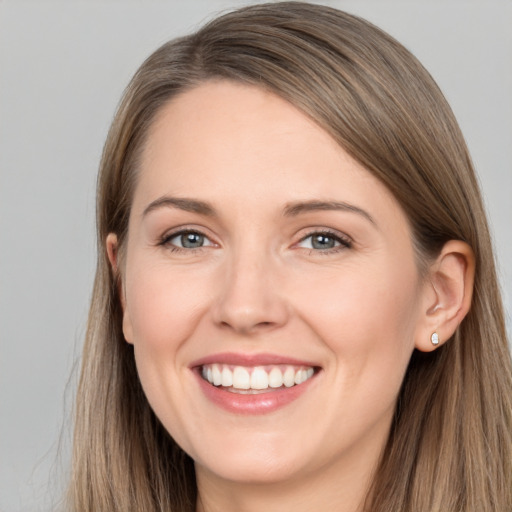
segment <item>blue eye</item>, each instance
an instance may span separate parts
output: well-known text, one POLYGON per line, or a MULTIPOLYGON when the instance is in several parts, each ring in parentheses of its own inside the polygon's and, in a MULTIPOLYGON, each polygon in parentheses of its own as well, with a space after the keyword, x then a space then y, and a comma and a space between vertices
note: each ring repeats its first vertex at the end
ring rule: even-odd
POLYGON ((193 231, 181 231, 170 236, 166 238, 163 242, 165 244, 170 244, 176 248, 183 249, 196 249, 201 248, 207 246, 212 246, 213 244, 206 236, 200 233, 193 231))
POLYGON ((332 250, 341 247, 350 247, 350 242, 342 237, 333 234, 329 232, 317 232, 309 235, 304 238, 299 242, 298 246, 304 248, 322 251, 332 250))

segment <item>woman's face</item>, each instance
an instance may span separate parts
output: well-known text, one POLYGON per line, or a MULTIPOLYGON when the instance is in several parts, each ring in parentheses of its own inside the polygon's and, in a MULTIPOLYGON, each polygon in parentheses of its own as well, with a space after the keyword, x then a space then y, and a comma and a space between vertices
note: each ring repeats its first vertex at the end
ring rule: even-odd
POLYGON ((177 97, 162 109, 148 136, 132 207, 125 259, 122 263, 125 338, 133 344, 140 379, 152 408, 171 435, 196 462, 197 473, 237 482, 276 482, 350 470, 356 476, 374 467, 387 436, 398 392, 418 333, 423 286, 416 267, 410 231, 405 215, 386 188, 333 141, 330 136, 290 104, 272 94, 250 86, 221 81, 206 83, 177 97))

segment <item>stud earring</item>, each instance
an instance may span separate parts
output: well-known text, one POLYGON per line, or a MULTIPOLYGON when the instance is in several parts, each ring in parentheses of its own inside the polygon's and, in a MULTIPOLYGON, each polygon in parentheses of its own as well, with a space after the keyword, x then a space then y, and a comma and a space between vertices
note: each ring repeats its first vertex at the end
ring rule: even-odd
POLYGON ((433 332, 431 336, 431 341, 434 346, 438 345, 439 343, 439 337, 437 332, 433 332))

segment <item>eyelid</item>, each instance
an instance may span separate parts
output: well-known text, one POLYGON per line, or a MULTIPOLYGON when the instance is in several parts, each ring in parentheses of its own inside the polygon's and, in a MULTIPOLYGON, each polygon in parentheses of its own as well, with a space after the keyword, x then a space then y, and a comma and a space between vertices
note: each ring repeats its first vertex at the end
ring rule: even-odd
POLYGON ((332 248, 324 249, 316 249, 312 248, 308 250, 319 253, 330 253, 345 249, 352 247, 353 243, 352 239, 347 235, 336 230, 328 228, 320 228, 312 228, 303 236, 301 236, 300 240, 294 245, 300 248, 299 244, 303 242, 309 238, 315 235, 325 235, 334 238, 338 245, 332 248))
MULTIPOLYGON (((187 252, 196 251, 209 247, 218 247, 219 245, 213 238, 213 237, 205 232, 206 230, 192 226, 185 225, 177 227, 164 233, 157 241, 157 245, 162 246, 171 246, 174 250, 187 252), (198 234, 206 239, 209 244, 194 248, 188 248, 170 243, 172 239, 188 233, 198 234)), ((311 248, 310 251, 317 253, 331 253, 352 247, 353 243, 352 239, 347 235, 334 229, 321 227, 308 228, 307 232, 300 237, 299 241, 293 245, 299 249, 301 243, 315 235, 324 235, 333 238, 337 243, 335 247, 324 249, 317 249, 311 248)))
POLYGON ((213 237, 205 233, 205 230, 196 227, 186 226, 180 226, 166 232, 158 239, 157 244, 159 246, 169 246, 177 251, 184 251, 189 252, 194 251, 198 251, 207 247, 214 247, 219 245, 213 239, 213 237), (203 246, 195 248, 187 248, 180 246, 171 243, 171 240, 188 233, 196 234, 205 238, 209 243, 203 246))
POLYGON ((214 245, 212 241, 206 236, 200 233, 193 231, 185 231, 183 232, 179 232, 167 238, 167 243, 171 243, 172 240, 179 239, 186 235, 196 235, 201 237, 206 243, 199 247, 186 247, 173 243, 171 244, 181 249, 185 249, 190 250, 195 249, 212 246, 214 245))

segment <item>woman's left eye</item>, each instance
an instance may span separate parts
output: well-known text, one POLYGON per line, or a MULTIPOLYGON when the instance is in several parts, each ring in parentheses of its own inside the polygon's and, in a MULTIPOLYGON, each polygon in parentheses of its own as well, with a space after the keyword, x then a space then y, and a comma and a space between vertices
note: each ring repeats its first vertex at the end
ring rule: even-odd
POLYGON ((164 245, 170 245, 177 249, 196 249, 208 246, 212 246, 214 245, 206 236, 201 233, 194 231, 181 231, 181 232, 172 234, 164 239, 163 242, 164 245))
POLYGON ((347 239, 329 232, 315 232, 303 238, 297 245, 303 248, 322 251, 327 251, 343 247, 347 248, 350 247, 350 243, 347 239))

